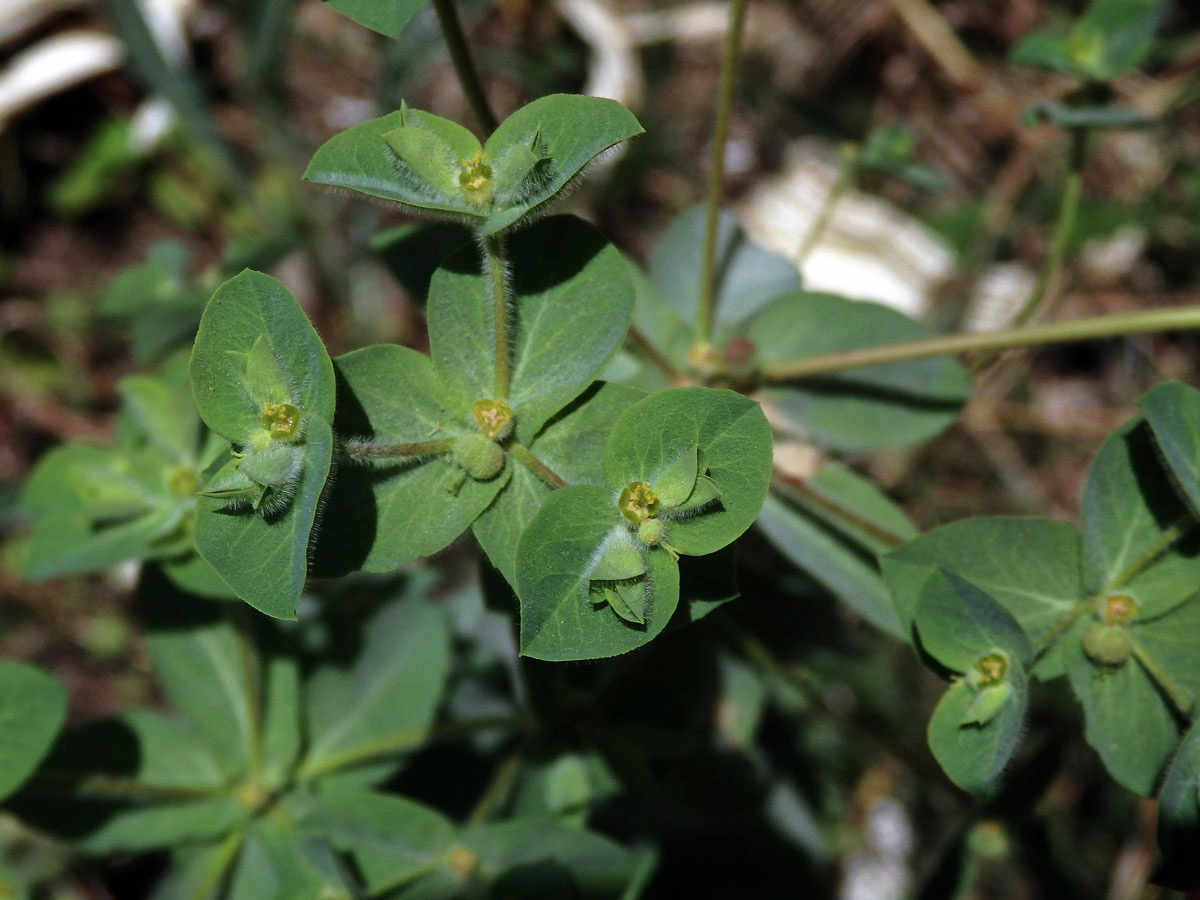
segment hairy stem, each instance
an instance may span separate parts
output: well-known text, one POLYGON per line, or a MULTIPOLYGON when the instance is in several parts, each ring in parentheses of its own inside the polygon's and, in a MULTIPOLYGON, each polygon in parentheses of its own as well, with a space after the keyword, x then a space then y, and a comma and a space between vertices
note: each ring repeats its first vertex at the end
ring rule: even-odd
POLYGON ((1095 316, 980 333, 955 334, 913 341, 823 354, 800 359, 766 363, 760 369, 760 382, 769 384, 792 381, 862 367, 915 360, 982 350, 1002 350, 1164 331, 1200 329, 1200 305, 1095 316))
POLYGON ((446 453, 452 449, 453 439, 445 438, 437 440, 397 444, 373 444, 357 441, 348 441, 341 444, 341 453, 349 459, 361 461, 425 456, 446 453))
POLYGON ((448 51, 459 82, 476 118, 484 132, 489 134, 496 129, 498 122, 488 102, 470 52, 455 5, 454 0, 433 0, 433 4, 448 51))
POLYGON ((535 474, 552 489, 565 487, 569 484, 558 475, 520 443, 514 441, 508 448, 508 452, 520 463, 535 474))
MULTIPOLYGON (((1082 194, 1084 153, 1086 140, 1086 131, 1078 128, 1071 133, 1071 146, 1068 171, 1060 202, 1051 246, 1030 294, 1012 321, 1012 327, 1022 326, 1048 304, 1051 289, 1062 267, 1070 237, 1074 231, 1082 194)), ((1000 353, 993 349, 982 354, 972 362, 969 368, 972 373, 979 371, 991 364, 1000 353)))
POLYGON ((730 15, 723 52, 712 140, 712 151, 708 175, 705 229, 695 337, 697 343, 706 343, 711 339, 715 298, 716 252, 721 194, 723 181, 725 154, 738 62, 740 37, 744 26, 747 0, 731 0, 730 15))
POLYGON ((509 355, 508 288, 503 238, 494 236, 484 237, 486 273, 489 281, 493 312, 494 350, 495 372, 493 399, 503 401, 508 399, 510 383, 509 355))

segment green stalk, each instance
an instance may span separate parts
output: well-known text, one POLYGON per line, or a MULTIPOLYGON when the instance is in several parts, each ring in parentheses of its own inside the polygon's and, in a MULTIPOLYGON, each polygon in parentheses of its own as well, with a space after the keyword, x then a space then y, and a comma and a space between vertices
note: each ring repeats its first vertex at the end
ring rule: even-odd
MULTIPOLYGON (((1074 231, 1082 195, 1083 167, 1087 132, 1083 129, 1076 129, 1071 132, 1071 145, 1068 170, 1060 202, 1050 250, 1040 270, 1031 293, 1012 321, 1011 327, 1023 325, 1047 305, 1051 289, 1062 267, 1070 237, 1074 231)), ((990 365, 1000 353, 992 349, 971 362, 969 372, 975 373, 990 365)))
POLYGON ((528 730, 530 723, 527 715, 495 716, 450 723, 446 725, 397 732, 377 738, 301 766, 296 775, 296 781, 306 781, 318 778, 333 772, 351 768, 397 755, 435 741, 445 740, 483 730, 503 728, 528 730))
POLYGON ((528 739, 508 756, 494 773, 492 778, 467 819, 467 825, 480 825, 486 821, 490 812, 498 800, 500 800, 519 772, 524 761, 530 743, 528 739))
POLYGON ((492 400, 507 401, 510 385, 509 354, 508 289, 506 275, 505 250, 502 238, 495 236, 483 237, 485 249, 485 265, 490 289, 493 311, 495 376, 492 400))
POLYGON ((697 344, 705 344, 711 339, 715 301, 716 248, 725 156, 738 62, 738 50, 745 19, 747 0, 731 0, 729 24, 724 45, 712 141, 712 151, 708 176, 705 229, 695 337, 697 344))
POLYGON ((907 543, 907 539, 884 528, 859 515, 846 507, 820 494, 800 479, 788 476, 776 475, 772 482, 772 488, 791 504, 803 508, 807 506, 816 507, 838 519, 850 527, 890 548, 897 548, 907 543))
POLYGON ((1113 591, 1122 589, 1164 553, 1177 541, 1186 534, 1197 524, 1189 513, 1184 513, 1166 527, 1156 541, 1136 558, 1122 571, 1116 575, 1106 590, 1113 591))
POLYGON ((907 342, 822 354, 810 357, 764 364, 760 370, 760 382, 768 384, 793 381, 850 369, 986 350, 1003 350, 1165 331, 1200 329, 1200 305, 1104 315, 985 332, 949 335, 907 342))
POLYGON ((837 204, 853 182, 857 168, 858 149, 842 157, 840 169, 837 179, 824 200, 816 218, 795 258, 797 267, 802 268, 805 261, 827 229, 837 204))
POLYGON ((1034 644, 1033 648, 1035 660, 1040 659, 1075 622, 1083 615, 1095 608, 1093 600, 1086 600, 1078 603, 1056 621, 1047 631, 1042 634, 1034 644))
POLYGON ((565 487, 569 484, 558 475, 520 443, 514 441, 508 448, 508 452, 519 462, 545 482, 552 489, 565 487))
POLYGON ((451 452, 453 439, 445 438, 438 440, 386 445, 382 445, 354 442, 342 443, 340 450, 345 456, 355 460, 364 461, 379 459, 389 459, 426 456, 451 452))
POLYGON ((1176 683, 1162 667, 1158 660, 1141 645, 1135 637, 1132 644, 1132 652, 1134 657, 1150 677, 1169 699, 1183 718, 1190 719, 1192 714, 1193 706, 1193 700, 1186 690, 1176 683))
POLYGON ((496 129, 498 122, 488 102, 470 52, 455 5, 453 0, 433 0, 433 4, 452 63, 461 86, 476 118, 485 133, 489 134, 496 129))

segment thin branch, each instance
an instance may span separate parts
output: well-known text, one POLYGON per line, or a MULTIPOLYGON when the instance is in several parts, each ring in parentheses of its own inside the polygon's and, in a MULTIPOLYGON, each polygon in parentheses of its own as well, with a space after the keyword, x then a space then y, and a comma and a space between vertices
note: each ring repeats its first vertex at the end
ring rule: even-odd
POLYGON ((488 102, 470 52, 455 5, 454 0, 433 0, 433 4, 452 63, 461 86, 475 116, 484 132, 488 135, 497 128, 498 122, 488 102))
POLYGON ((920 340, 817 355, 805 358, 764 364, 760 371, 760 381, 769 384, 793 381, 857 368, 986 350, 1002 350, 1126 336, 1135 334, 1200 329, 1200 305, 1095 316, 980 333, 963 333, 920 340))
POLYGON ((696 325, 696 344, 706 343, 711 339, 715 298, 716 250, 726 148, 738 63, 740 38, 744 28, 747 0, 731 0, 730 15, 723 52, 712 140, 712 149, 708 175, 705 229, 696 325))

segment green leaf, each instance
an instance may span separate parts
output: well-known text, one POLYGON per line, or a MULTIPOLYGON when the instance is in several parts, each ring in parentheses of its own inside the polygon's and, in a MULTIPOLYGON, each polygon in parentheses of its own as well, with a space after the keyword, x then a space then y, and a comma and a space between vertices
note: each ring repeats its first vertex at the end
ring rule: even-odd
POLYGON ((302 770, 313 778, 316 774, 358 770, 352 774, 356 784, 375 783, 395 770, 397 757, 422 745, 424 731, 432 724, 448 675, 450 661, 448 625, 442 612, 419 597, 409 596, 384 608, 367 627, 365 644, 353 667, 344 670, 331 664, 319 668, 308 681, 305 692, 309 743, 302 770))
POLYGON ((637 860, 631 852, 596 834, 555 824, 542 819, 529 819, 474 826, 462 830, 461 841, 476 857, 479 872, 496 881, 490 896, 619 898, 634 875, 637 860), (554 870, 560 877, 550 882, 556 890, 544 891, 535 889, 523 894, 518 886, 526 887, 525 878, 536 884, 547 875, 546 868, 554 870), (506 895, 506 888, 514 893, 506 895))
POLYGON ((196 548, 242 599, 269 615, 290 619, 305 580, 309 539, 332 460, 331 422, 334 410, 334 372, 325 348, 296 301, 279 282, 265 275, 247 270, 219 287, 205 311, 191 356, 191 378, 196 404, 209 427, 242 449, 248 467, 238 469, 244 476, 265 478, 268 500, 262 510, 233 508, 219 497, 202 497, 197 504, 196 548), (297 419, 295 437, 277 438, 264 419, 265 404, 291 405, 297 419), (270 481, 266 466, 252 467, 275 451, 286 451, 281 482, 270 481), (301 459, 287 447, 303 447, 301 459))
POLYGON ((15 799, 14 808, 28 822, 72 841, 77 848, 94 853, 147 850, 214 838, 226 832, 247 813, 228 790, 227 767, 187 724, 150 710, 137 710, 119 717, 89 724, 65 733, 40 769, 41 775, 15 799))
MULTIPOLYGON (((316 151, 303 176, 308 181, 349 189, 398 204, 414 213, 426 212, 457 219, 481 228, 486 221, 488 207, 458 185, 459 159, 469 160, 481 146, 470 132, 453 122, 425 112, 405 107, 390 114, 363 122, 337 134, 316 151), (427 160, 419 172, 403 160, 384 137, 409 128, 428 134, 427 141, 435 141, 440 154, 436 160, 427 160), (444 176, 432 184, 420 173, 429 171, 440 161, 444 176)), ((416 145, 406 148, 416 153, 416 145)))
POLYGON ((958 681, 951 686, 935 708, 927 728, 927 736, 931 751, 951 781, 967 792, 982 794, 991 790, 1015 748, 1025 714, 1025 694, 1009 697, 994 718, 982 726, 969 721, 971 705, 976 701, 976 696, 964 681, 958 681))
MULTIPOLYGON (((644 396, 643 392, 620 384, 596 383, 549 422, 534 438, 529 446, 530 452, 568 483, 603 485, 602 461, 605 444, 616 420, 625 409, 644 396)), ((518 540, 552 489, 541 478, 512 458, 512 478, 488 508, 472 524, 473 533, 490 560, 513 586, 516 582, 516 558, 518 540)))
POLYGON ((455 843, 458 828, 436 810, 403 797, 358 790, 341 790, 328 793, 318 799, 300 826, 325 838, 338 850, 351 855, 369 893, 375 895, 409 884, 441 867, 455 843))
POLYGON ((903 638, 905 634, 876 565, 870 554, 832 531, 809 511, 796 507, 773 494, 768 494, 756 524, 772 544, 793 563, 810 575, 874 626, 896 638, 903 638))
POLYGON ((26 780, 50 748, 65 720, 67 707, 67 692, 55 678, 34 666, 14 661, 0 661, 0 800, 10 794, 26 780))
POLYGON ((1038 65, 1076 77, 1098 82, 1106 82, 1144 62, 1153 47, 1154 34, 1169 4, 1164 0, 1094 0, 1064 38, 1051 30, 1035 32, 1018 44, 1010 54, 1010 61, 1038 65))
MULTIPOLYGON (((689 366, 688 354, 693 342, 693 328, 687 324, 694 314, 695 300, 691 300, 687 319, 661 294, 649 275, 634 262, 626 260, 635 293, 633 326, 658 354, 678 370, 689 366)), ((625 381, 631 381, 639 387, 648 390, 670 386, 665 372, 643 359, 640 367, 634 362, 636 374, 632 379, 621 377, 625 381)), ((637 350, 636 345, 631 343, 630 350, 637 350)))
MULTIPOLYGON (((937 358, 859 368, 763 389, 762 395, 783 417, 821 444, 834 449, 850 451, 911 446, 932 437, 952 422, 969 394, 969 383, 961 366, 951 358, 937 358)), ((812 292, 795 292, 775 299, 746 322, 741 332, 754 346, 759 364, 931 337, 930 328, 880 304, 812 292)))
MULTIPOLYGON (((1015 618, 1031 641, 1038 641, 1082 602, 1084 595, 1079 582, 1080 544, 1078 532, 1070 524, 1039 518, 978 517, 951 523, 933 530, 881 558, 883 575, 906 630, 910 627, 919 597, 931 571, 939 568, 950 571, 984 591, 1015 618)), ((1056 644, 1035 666, 1035 674, 1042 679, 1057 677, 1065 672, 1060 644, 1056 644)))
POLYGON ((227 874, 234 864, 242 842, 242 834, 236 831, 219 844, 195 848, 189 847, 180 849, 172 855, 172 865, 156 886, 150 900, 216 900, 224 895, 227 874))
POLYGON ((973 666, 981 655, 993 650, 1003 651, 1009 658, 1009 673, 1013 674, 1032 658, 1032 645, 1011 614, 979 587, 946 570, 937 570, 930 575, 920 593, 914 620, 922 648, 942 664, 955 672, 965 673, 973 666))
POLYGON ((305 458, 297 486, 285 509, 270 519, 253 510, 230 510, 218 499, 201 496, 197 502, 196 547, 239 597, 262 612, 277 618, 294 618, 296 602, 305 586, 309 540, 315 526, 318 504, 331 466, 333 445, 332 431, 325 421, 312 421, 306 430, 304 440, 305 458))
MULTIPOLYGON (((318 540, 314 565, 321 574, 341 574, 356 569, 377 572, 393 571, 414 560, 440 551, 466 530, 506 484, 514 466, 510 459, 499 476, 484 481, 470 478, 445 454, 420 457, 391 457, 359 462, 349 458, 343 463, 329 493, 321 529, 327 540, 318 540)), ((338 435, 345 441, 361 441, 365 446, 422 443, 468 433, 467 423, 455 419, 439 399, 443 391, 430 358, 396 345, 378 345, 350 353, 336 359, 339 385, 338 435)))
POLYGON ((931 574, 920 593, 914 620, 922 648, 945 666, 963 676, 955 681, 934 710, 927 731, 931 751, 953 782, 965 790, 979 794, 990 790, 1015 748, 1020 735, 1028 694, 1026 667, 1032 656, 1032 646, 1012 616, 978 587, 942 569, 931 574))
POLYGON ((203 745, 213 753, 226 777, 232 779, 244 774, 256 757, 259 739, 257 715, 260 704, 259 674, 247 635, 242 634, 231 618, 233 610, 194 599, 171 590, 162 578, 148 572, 142 584, 139 599, 147 627, 146 647, 164 695, 186 719, 203 745))
POLYGON ((758 403, 732 391, 691 387, 670 389, 654 393, 628 408, 615 423, 605 451, 605 481, 617 494, 630 482, 646 481, 657 492, 657 481, 665 476, 671 485, 671 470, 684 455, 698 452, 699 464, 720 490, 720 502, 706 509, 672 518, 667 510, 659 513, 667 525, 667 541, 676 551, 690 555, 708 554, 732 542, 750 526, 761 510, 771 476, 771 431, 758 403))
POLYGON ((1099 755, 1110 775, 1121 785, 1142 796, 1150 796, 1162 770, 1179 740, 1179 732, 1174 718, 1154 684, 1135 660, 1131 658, 1118 667, 1097 665, 1085 654, 1077 630, 1064 642, 1067 672, 1073 689, 1082 704, 1085 716, 1085 738, 1099 755))
POLYGON ((22 491, 20 506, 35 521, 24 565, 26 578, 39 579, 103 570, 127 559, 178 553, 178 546, 163 542, 183 517, 178 498, 157 493, 152 483, 154 468, 133 466, 133 461, 114 449, 86 444, 69 444, 51 450, 38 463, 22 491))
POLYGON ((1068 52, 1073 61, 1097 81, 1108 81, 1130 69, 1142 64, 1152 49, 1155 32, 1169 5, 1168 0, 1095 0, 1076 22, 1068 39, 1068 52))
POLYGON ((1083 581, 1086 594, 1122 592, 1136 599, 1142 619, 1158 616, 1192 596, 1200 579, 1200 546, 1191 531, 1193 521, 1159 462, 1159 452, 1149 426, 1140 418, 1113 433, 1102 445, 1089 470, 1081 505, 1081 529, 1083 536, 1083 581))
MULTIPOLYGON (((510 331, 510 390, 506 400, 515 412, 515 433, 519 441, 528 442, 551 417, 584 391, 604 368, 624 338, 632 313, 633 293, 621 254, 593 228, 575 217, 563 216, 545 220, 508 238, 510 331)), ((472 402, 494 396, 495 349, 490 280, 481 272, 477 249, 468 246, 445 263, 432 278, 428 308, 431 355, 454 411, 465 421, 472 402)))
POLYGON ((1200 840, 1200 723, 1196 723, 1185 735, 1167 770, 1159 795, 1158 810, 1157 841, 1161 856, 1158 867, 1152 876, 1154 883, 1176 890, 1189 891, 1200 885, 1200 862, 1195 853, 1195 848, 1200 840))
POLYGON ((425 0, 324 0, 330 7, 368 28, 393 39, 398 38, 408 22, 422 5, 425 0))
POLYGON ((264 710, 262 722, 262 770, 264 780, 272 791, 286 784, 301 753, 303 736, 301 732, 301 691, 299 667, 294 655, 280 653, 266 656, 263 665, 263 696, 264 710))
POLYGON ((228 900, 349 900, 353 896, 337 871, 337 862, 321 842, 302 838, 291 822, 282 816, 264 816, 256 819, 246 832, 237 863, 225 895, 228 900))
POLYGON ((482 232, 487 236, 504 230, 546 206, 598 156, 619 143, 643 132, 643 128, 629 111, 613 100, 579 95, 555 94, 537 99, 511 114, 487 140, 484 150, 494 172, 495 207, 482 232))
MULTIPOLYGON (((714 321, 720 333, 726 333, 778 296, 800 289, 800 276, 794 263, 751 242, 733 215, 725 211, 719 213, 714 290, 714 321)), ((694 322, 697 314, 707 210, 697 205, 674 218, 653 249, 648 266, 654 289, 668 303, 683 322, 694 322)), ((642 331, 659 347, 669 352, 675 342, 661 340, 671 333, 661 334, 659 329, 646 330, 642 331)), ((682 354, 672 357, 679 363, 687 361, 685 345, 682 354)))
POLYGON ((243 444, 264 428, 261 419, 264 402, 293 403, 300 411, 302 428, 315 421, 332 422, 334 407, 334 377, 332 365, 318 336, 299 305, 282 284, 263 273, 246 270, 218 287, 205 311, 191 356, 191 378, 196 405, 207 426, 232 443, 243 444), (284 380, 280 395, 259 373, 273 364, 284 380))
POLYGON ((1200 517, 1200 392, 1177 381, 1171 381, 1156 386, 1139 401, 1176 485, 1195 516, 1200 517))
POLYGON ((645 644, 663 630, 678 604, 678 566, 664 549, 648 549, 644 555, 647 568, 644 625, 630 625, 608 608, 601 593, 599 605, 591 594, 589 572, 595 555, 615 529, 628 529, 628 524, 617 514, 613 495, 605 489, 576 484, 550 493, 522 536, 517 551, 517 591, 521 605, 521 654, 549 660, 589 659, 620 654, 645 644))
POLYGON ((316 152, 304 176, 307 180, 346 188, 400 204, 414 212, 424 211, 467 221, 486 235, 498 234, 541 210, 600 153, 643 130, 634 117, 615 101, 572 95, 551 95, 532 102, 505 120, 487 141, 480 158, 478 142, 464 129, 447 120, 408 108, 357 125, 331 138, 316 152), (423 134, 402 133, 412 128, 423 134))

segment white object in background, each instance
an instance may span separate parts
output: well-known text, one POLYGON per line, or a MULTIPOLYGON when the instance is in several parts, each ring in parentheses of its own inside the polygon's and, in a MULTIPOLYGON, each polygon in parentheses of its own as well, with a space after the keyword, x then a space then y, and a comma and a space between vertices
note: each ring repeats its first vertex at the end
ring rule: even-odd
POLYGON ((36 26, 49 17, 69 9, 85 5, 88 0, 0 0, 0 42, 7 42, 36 26))
POLYGON ((616 100, 626 107, 640 108, 644 96, 644 83, 640 63, 626 22, 609 6, 593 0, 558 0, 558 9, 591 52, 584 94, 616 100))
MULTIPOLYGON (((850 188, 838 199, 822 233, 800 268, 805 288, 884 303, 916 319, 930 315, 930 301, 942 283, 953 274, 954 254, 940 237, 921 222, 887 201, 850 188)), ((788 258, 797 259, 840 175, 832 152, 813 140, 800 140, 787 149, 784 171, 756 187, 738 210, 744 226, 752 240, 788 258)), ((1022 268, 1010 265, 986 271, 977 294, 996 312, 987 319, 993 323, 1001 310, 1013 314, 1031 290, 1033 277, 1022 268)), ((976 297, 967 306, 975 307, 976 297)))
POLYGON ((124 58, 124 47, 112 36, 88 31, 71 31, 53 35, 14 55, 0 73, 0 130, 4 129, 13 116, 47 98, 96 76, 119 68, 124 58))

